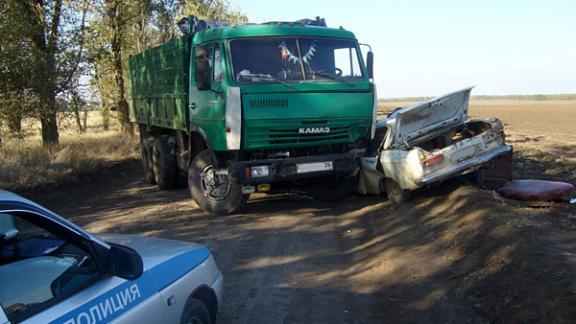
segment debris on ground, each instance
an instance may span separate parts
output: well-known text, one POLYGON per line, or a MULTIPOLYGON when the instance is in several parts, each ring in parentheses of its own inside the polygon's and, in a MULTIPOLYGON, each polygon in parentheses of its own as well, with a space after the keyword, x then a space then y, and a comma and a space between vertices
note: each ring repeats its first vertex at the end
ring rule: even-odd
POLYGON ((497 190, 498 194, 504 197, 524 201, 569 201, 574 190, 574 186, 568 183, 562 182, 539 180, 533 180, 516 180, 508 182, 504 186, 497 190))

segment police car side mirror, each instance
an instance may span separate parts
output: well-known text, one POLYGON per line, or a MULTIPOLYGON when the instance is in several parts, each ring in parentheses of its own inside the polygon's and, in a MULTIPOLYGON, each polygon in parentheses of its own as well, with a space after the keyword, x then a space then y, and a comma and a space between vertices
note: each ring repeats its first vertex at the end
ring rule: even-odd
POLYGON ((141 256, 134 250, 125 246, 115 244, 111 244, 111 248, 108 255, 108 262, 111 273, 115 276, 128 280, 134 280, 140 277, 143 272, 143 264, 141 256))

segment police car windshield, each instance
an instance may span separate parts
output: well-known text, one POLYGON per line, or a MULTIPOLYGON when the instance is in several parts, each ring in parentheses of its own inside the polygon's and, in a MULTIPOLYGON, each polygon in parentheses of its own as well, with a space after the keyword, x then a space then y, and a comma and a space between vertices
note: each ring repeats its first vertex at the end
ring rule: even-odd
POLYGON ((359 56, 356 42, 350 40, 334 39, 297 38, 274 37, 276 38, 259 38, 235 40, 230 43, 234 77, 238 83, 274 83, 308 81, 340 81, 345 82, 365 79, 359 56))

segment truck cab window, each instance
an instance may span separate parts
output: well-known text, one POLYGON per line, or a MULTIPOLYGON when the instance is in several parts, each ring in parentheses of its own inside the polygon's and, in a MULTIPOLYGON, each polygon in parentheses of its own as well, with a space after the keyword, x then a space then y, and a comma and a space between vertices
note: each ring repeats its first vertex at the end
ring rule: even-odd
POLYGON ((325 80, 359 80, 363 79, 363 73, 360 67, 360 63, 358 53, 355 42, 346 40, 299 38, 299 42, 302 53, 302 57, 307 80, 316 80, 320 81, 325 80))
POLYGON ((235 79, 239 82, 246 83, 263 82, 288 81, 296 81, 303 80, 303 76, 296 39, 292 38, 263 38, 261 39, 256 39, 236 40, 231 42, 231 52, 235 79))
POLYGON ((289 81, 346 81, 364 80, 363 70, 362 72, 356 41, 343 39, 301 38, 266 38, 264 39, 256 39, 236 40, 231 42, 231 52, 235 81, 242 83, 266 82, 270 83, 289 81))
POLYGON ((0 292, 0 303, 7 317, 12 321, 19 322, 61 298, 69 296, 97 280, 101 276, 96 263, 87 247, 53 233, 47 229, 26 220, 26 213, 0 213, 0 281, 2 285, 0 292))
POLYGON ((196 49, 196 59, 207 59, 209 63, 211 71, 212 71, 211 76, 211 81, 222 81, 223 77, 223 64, 222 60, 221 49, 215 44, 213 45, 209 45, 198 47, 196 49))
POLYGON ((216 47, 214 50, 214 54, 213 73, 213 80, 216 81, 222 81, 223 77, 223 68, 222 57, 220 48, 216 47))

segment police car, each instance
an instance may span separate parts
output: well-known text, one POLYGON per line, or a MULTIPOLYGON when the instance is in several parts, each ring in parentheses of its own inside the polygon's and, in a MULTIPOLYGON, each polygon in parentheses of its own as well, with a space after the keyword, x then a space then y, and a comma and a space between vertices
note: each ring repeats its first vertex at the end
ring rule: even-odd
POLYGON ((42 323, 89 323, 108 322, 141 323, 213 323, 221 300, 223 283, 223 277, 206 247, 190 243, 133 236, 117 235, 92 235, 35 203, 0 189, 0 324, 19 322, 42 323))

